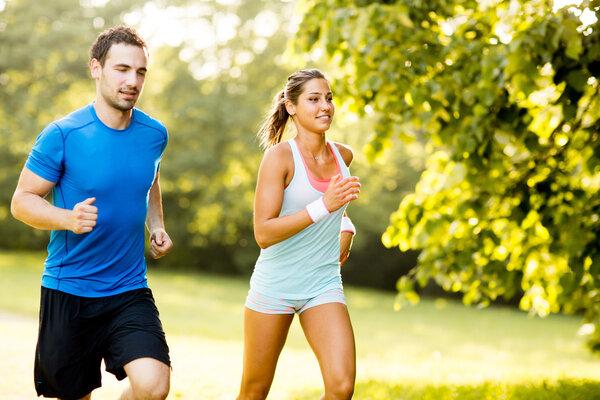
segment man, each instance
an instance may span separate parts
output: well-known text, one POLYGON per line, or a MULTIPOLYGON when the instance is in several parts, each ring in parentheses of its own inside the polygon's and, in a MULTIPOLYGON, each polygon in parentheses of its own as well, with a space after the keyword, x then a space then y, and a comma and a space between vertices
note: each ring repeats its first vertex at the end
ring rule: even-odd
POLYGON ((148 60, 148 49, 143 39, 131 28, 118 26, 101 33, 91 48, 90 71, 96 82, 96 98, 94 102, 48 125, 37 138, 24 167, 11 203, 11 211, 14 217, 38 229, 52 230, 42 281, 39 331, 34 370, 35 385, 38 395, 63 399, 90 399, 92 390, 101 386, 101 360, 105 361, 106 369, 121 380, 128 376, 130 385, 120 399, 165 399, 169 391, 170 373, 169 351, 153 297, 146 280, 144 224, 150 232, 150 254, 157 259, 170 251, 172 243, 164 228, 159 177, 160 161, 167 143, 167 131, 163 124, 134 107, 143 89, 148 60), (51 190, 53 205, 44 199, 51 190))

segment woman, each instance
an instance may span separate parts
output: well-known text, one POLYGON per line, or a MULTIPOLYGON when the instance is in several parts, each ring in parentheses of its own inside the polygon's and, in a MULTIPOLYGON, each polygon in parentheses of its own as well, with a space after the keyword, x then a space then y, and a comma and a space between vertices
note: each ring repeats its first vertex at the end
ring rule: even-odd
POLYGON ((348 169, 353 157, 352 150, 348 146, 327 141, 325 135, 332 122, 335 110, 329 83, 321 72, 315 69, 298 71, 290 76, 284 89, 276 96, 273 110, 258 133, 263 145, 268 148, 261 164, 258 177, 254 208, 254 226, 255 238, 261 249, 250 283, 244 318, 244 356, 240 400, 266 398, 273 379, 278 358, 286 339, 290 325, 297 311, 306 337, 318 360, 324 381, 325 391, 322 399, 348 399, 352 397, 355 377, 355 351, 354 336, 343 293, 339 266, 348 258, 354 227, 345 214, 346 205, 357 198, 361 188, 357 177, 350 176, 348 169), (288 118, 292 118, 297 134, 292 140, 280 143, 288 118))

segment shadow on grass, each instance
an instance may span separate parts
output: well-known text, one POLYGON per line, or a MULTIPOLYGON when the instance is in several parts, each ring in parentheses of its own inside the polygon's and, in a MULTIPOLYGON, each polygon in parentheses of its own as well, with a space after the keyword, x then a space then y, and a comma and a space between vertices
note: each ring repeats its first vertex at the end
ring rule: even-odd
MULTIPOLYGON (((450 384, 435 385, 405 384, 396 384, 389 382, 372 380, 363 382, 357 382, 353 399, 358 400, 596 400, 600 399, 600 381, 569 379, 554 381, 542 381, 533 383, 510 384, 499 382, 487 382, 472 385, 450 384)), ((305 400, 318 398, 321 393, 313 390, 309 392, 298 393, 291 399, 305 400)))

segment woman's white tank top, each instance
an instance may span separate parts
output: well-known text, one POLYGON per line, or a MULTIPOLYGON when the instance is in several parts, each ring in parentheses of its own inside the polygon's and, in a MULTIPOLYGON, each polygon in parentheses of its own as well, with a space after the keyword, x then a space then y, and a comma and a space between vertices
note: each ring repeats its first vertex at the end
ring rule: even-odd
MULTIPOLYGON (((342 288, 339 262, 341 221, 346 205, 316 223, 312 224, 288 239, 261 250, 250 283, 252 289, 267 296, 294 300, 314 297, 325 289, 342 288)), ((279 216, 283 216, 295 213, 303 209, 310 203, 324 195, 311 185, 306 168, 294 139, 286 141, 291 146, 294 162, 294 175, 289 185, 285 188, 281 210, 279 216)), ((344 177, 350 177, 350 172, 334 143, 326 142, 333 153, 344 177)))

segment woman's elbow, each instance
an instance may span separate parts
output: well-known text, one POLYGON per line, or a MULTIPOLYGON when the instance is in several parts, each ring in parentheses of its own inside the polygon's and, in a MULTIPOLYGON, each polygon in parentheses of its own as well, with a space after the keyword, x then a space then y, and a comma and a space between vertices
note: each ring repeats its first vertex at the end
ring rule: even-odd
POLYGON ((264 232, 261 232, 261 230, 255 228, 254 233, 255 240, 261 249, 264 249, 268 247, 273 244, 269 240, 267 236, 264 232))
POLYGON ((255 234, 255 240, 258 245, 261 249, 264 249, 268 247, 269 245, 268 243, 255 234))

